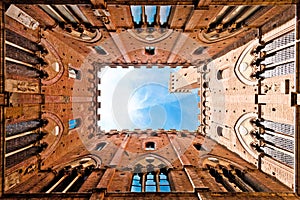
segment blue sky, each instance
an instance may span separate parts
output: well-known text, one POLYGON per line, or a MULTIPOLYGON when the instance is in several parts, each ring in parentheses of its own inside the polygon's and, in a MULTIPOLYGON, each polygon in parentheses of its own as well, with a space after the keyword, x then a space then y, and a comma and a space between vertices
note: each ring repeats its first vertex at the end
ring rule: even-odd
POLYGON ((99 75, 101 78, 101 85, 99 85, 99 89, 101 89, 101 97, 98 97, 102 107, 99 110, 102 119, 98 123, 101 127, 101 129, 107 131, 113 129, 121 130, 126 129, 132 130, 137 128, 142 129, 148 129, 146 128, 157 129, 162 128, 166 130, 172 129, 183 130, 181 129, 196 130, 198 125, 197 115, 199 111, 197 105, 198 101, 197 90, 195 90, 191 93, 169 93, 168 88, 170 73, 179 69, 161 68, 159 69, 154 67, 151 69, 144 68, 138 69, 131 68, 127 69, 122 68, 116 69, 108 68, 102 69, 99 75))

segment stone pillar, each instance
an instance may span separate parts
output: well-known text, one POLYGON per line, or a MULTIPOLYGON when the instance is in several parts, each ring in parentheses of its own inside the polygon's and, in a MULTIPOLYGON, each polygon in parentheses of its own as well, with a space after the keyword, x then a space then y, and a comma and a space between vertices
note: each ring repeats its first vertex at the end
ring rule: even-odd
POLYGON ((68 177, 68 174, 66 174, 58 180, 51 188, 46 191, 46 193, 51 193, 62 181, 68 177))

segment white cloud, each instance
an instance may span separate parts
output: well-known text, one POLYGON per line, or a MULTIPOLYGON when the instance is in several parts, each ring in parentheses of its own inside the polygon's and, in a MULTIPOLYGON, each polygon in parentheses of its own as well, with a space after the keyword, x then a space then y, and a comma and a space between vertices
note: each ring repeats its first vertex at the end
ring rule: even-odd
MULTIPOLYGON (((179 103, 187 97, 193 98, 193 95, 189 94, 177 94, 173 95, 162 92, 162 90, 152 90, 141 92, 137 90, 141 90, 141 86, 153 85, 157 85, 157 87, 164 87, 167 91, 170 70, 175 70, 173 69, 138 69, 134 70, 133 68, 127 69, 113 69, 109 68, 102 71, 100 75, 101 79, 101 104, 102 108, 100 109, 101 119, 100 121, 101 129, 107 131, 111 129, 129 129, 131 130, 135 128, 152 128, 157 129, 157 125, 161 126, 161 122, 164 121, 167 114, 164 108, 159 108, 154 106, 166 104, 178 101, 179 103), (149 125, 153 127, 138 127, 139 124, 145 126, 149 125), (133 119, 137 119, 136 124, 133 123, 133 119), (149 112, 144 113, 146 109, 149 112), (157 122, 156 118, 161 120, 157 122), (141 109, 145 109, 142 113, 141 109), (151 108, 154 110, 148 109, 146 108, 151 108)), ((191 114, 193 113, 190 108, 195 108, 190 106, 183 106, 191 114)), ((185 126, 192 126, 190 122, 187 122, 185 126)), ((188 119, 182 119, 188 121, 188 119)))

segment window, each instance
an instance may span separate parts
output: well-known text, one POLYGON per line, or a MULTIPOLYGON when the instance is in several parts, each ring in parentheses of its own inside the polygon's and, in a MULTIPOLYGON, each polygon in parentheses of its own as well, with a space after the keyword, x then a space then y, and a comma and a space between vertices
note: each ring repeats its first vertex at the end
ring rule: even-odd
POLYGON ((218 70, 217 75, 217 80, 219 80, 223 79, 222 72, 223 74, 223 70, 218 70))
POLYGON ((223 128, 219 126, 217 128, 217 132, 218 136, 223 136, 223 134, 222 131, 223 133, 223 128))
POLYGON ((69 120, 69 130, 74 129, 80 126, 81 122, 82 121, 78 118, 79 119, 75 119, 69 120))
POLYGON ((159 177, 159 184, 160 192, 169 192, 171 191, 170 184, 168 179, 167 174, 166 172, 160 172, 159 177))
POLYGON ((81 79, 81 72, 80 71, 73 68, 69 67, 69 78, 71 78, 79 80, 81 79))
POLYGON ((203 52, 207 47, 203 46, 205 47, 200 47, 196 49, 193 53, 195 55, 201 55, 203 52))
POLYGON ((142 7, 140 6, 131 6, 131 11, 133 19, 135 26, 140 26, 142 23, 142 7))
POLYGON ((146 46, 148 47, 145 47, 145 54, 150 55, 154 55, 155 53, 155 47, 150 46, 146 46))
POLYGON ((131 191, 132 192, 142 192, 142 184, 141 184, 142 182, 141 177, 142 179, 142 174, 135 173, 133 176, 131 191))
POLYGON ((95 46, 94 48, 98 54, 103 55, 107 55, 107 52, 100 46, 95 46))
POLYGON ((170 14, 171 6, 160 6, 160 15, 159 13, 160 17, 160 25, 162 26, 166 26, 168 21, 168 19, 170 14))
POLYGON ((192 145, 199 151, 201 150, 202 145, 198 143, 192 145))
POLYGON ((145 145, 145 150, 155 150, 155 143, 153 142, 147 142, 145 145))
POLYGON ((107 143, 106 142, 102 142, 98 144, 97 145, 95 149, 95 150, 100 151, 105 147, 107 143))
POLYGON ((152 6, 152 5, 150 6, 145 6, 145 13, 148 26, 153 26, 155 21, 156 13, 156 6, 152 6))
POLYGON ((156 192, 156 183, 155 176, 154 172, 150 172, 152 173, 148 173, 146 176, 145 187, 145 192, 156 192))
POLYGON ((31 16, 24 12, 20 9, 14 5, 10 5, 6 12, 6 15, 14 19, 22 24, 28 28, 33 29, 31 30, 36 30, 38 28, 39 24, 36 20, 34 20, 31 16))
POLYGON ((171 192, 171 189, 169 181, 167 174, 167 170, 163 169, 161 171, 157 172, 152 171, 144 174, 140 173, 134 173, 133 175, 131 188, 131 192, 171 192), (144 184, 144 189, 143 187, 144 184))

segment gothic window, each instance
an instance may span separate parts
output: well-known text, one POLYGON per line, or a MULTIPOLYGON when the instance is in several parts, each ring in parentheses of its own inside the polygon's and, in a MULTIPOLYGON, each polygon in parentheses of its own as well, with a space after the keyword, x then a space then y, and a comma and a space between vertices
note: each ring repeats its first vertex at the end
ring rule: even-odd
POLYGON ((74 129, 80 126, 81 122, 81 121, 78 117, 77 119, 73 119, 69 120, 69 130, 74 129))
POLYGON ((156 192, 156 183, 155 176, 154 172, 149 172, 151 173, 147 173, 146 177, 145 186, 145 192, 156 192))
POLYGON ((131 188, 131 192, 171 192, 171 189, 169 181, 166 170, 163 169, 159 172, 153 172, 155 171, 148 172, 144 174, 140 173, 134 173, 133 176, 131 188))
POLYGON ((147 142, 145 145, 145 150, 155 150, 155 143, 153 142, 147 142))
POLYGON ((160 6, 160 25, 164 27, 167 24, 168 20, 170 14, 171 6, 160 6))
POLYGON ((98 143, 95 150, 100 151, 105 147, 107 143, 105 142, 100 142, 102 143, 98 143))
POLYGON ((156 6, 145 6, 145 13, 148 26, 153 26, 155 22, 156 14, 156 10, 157 10, 156 6))
POLYGON ((135 26, 140 26, 142 23, 142 7, 140 6, 131 6, 131 11, 133 19, 135 26))
POLYGON ((166 172, 161 171, 159 175, 159 186, 160 192, 169 192, 171 191, 170 184, 168 179, 167 174, 166 172))
POLYGON ((142 175, 137 173, 136 172, 133 176, 131 191, 132 192, 142 192, 142 185, 141 181, 142 175))

